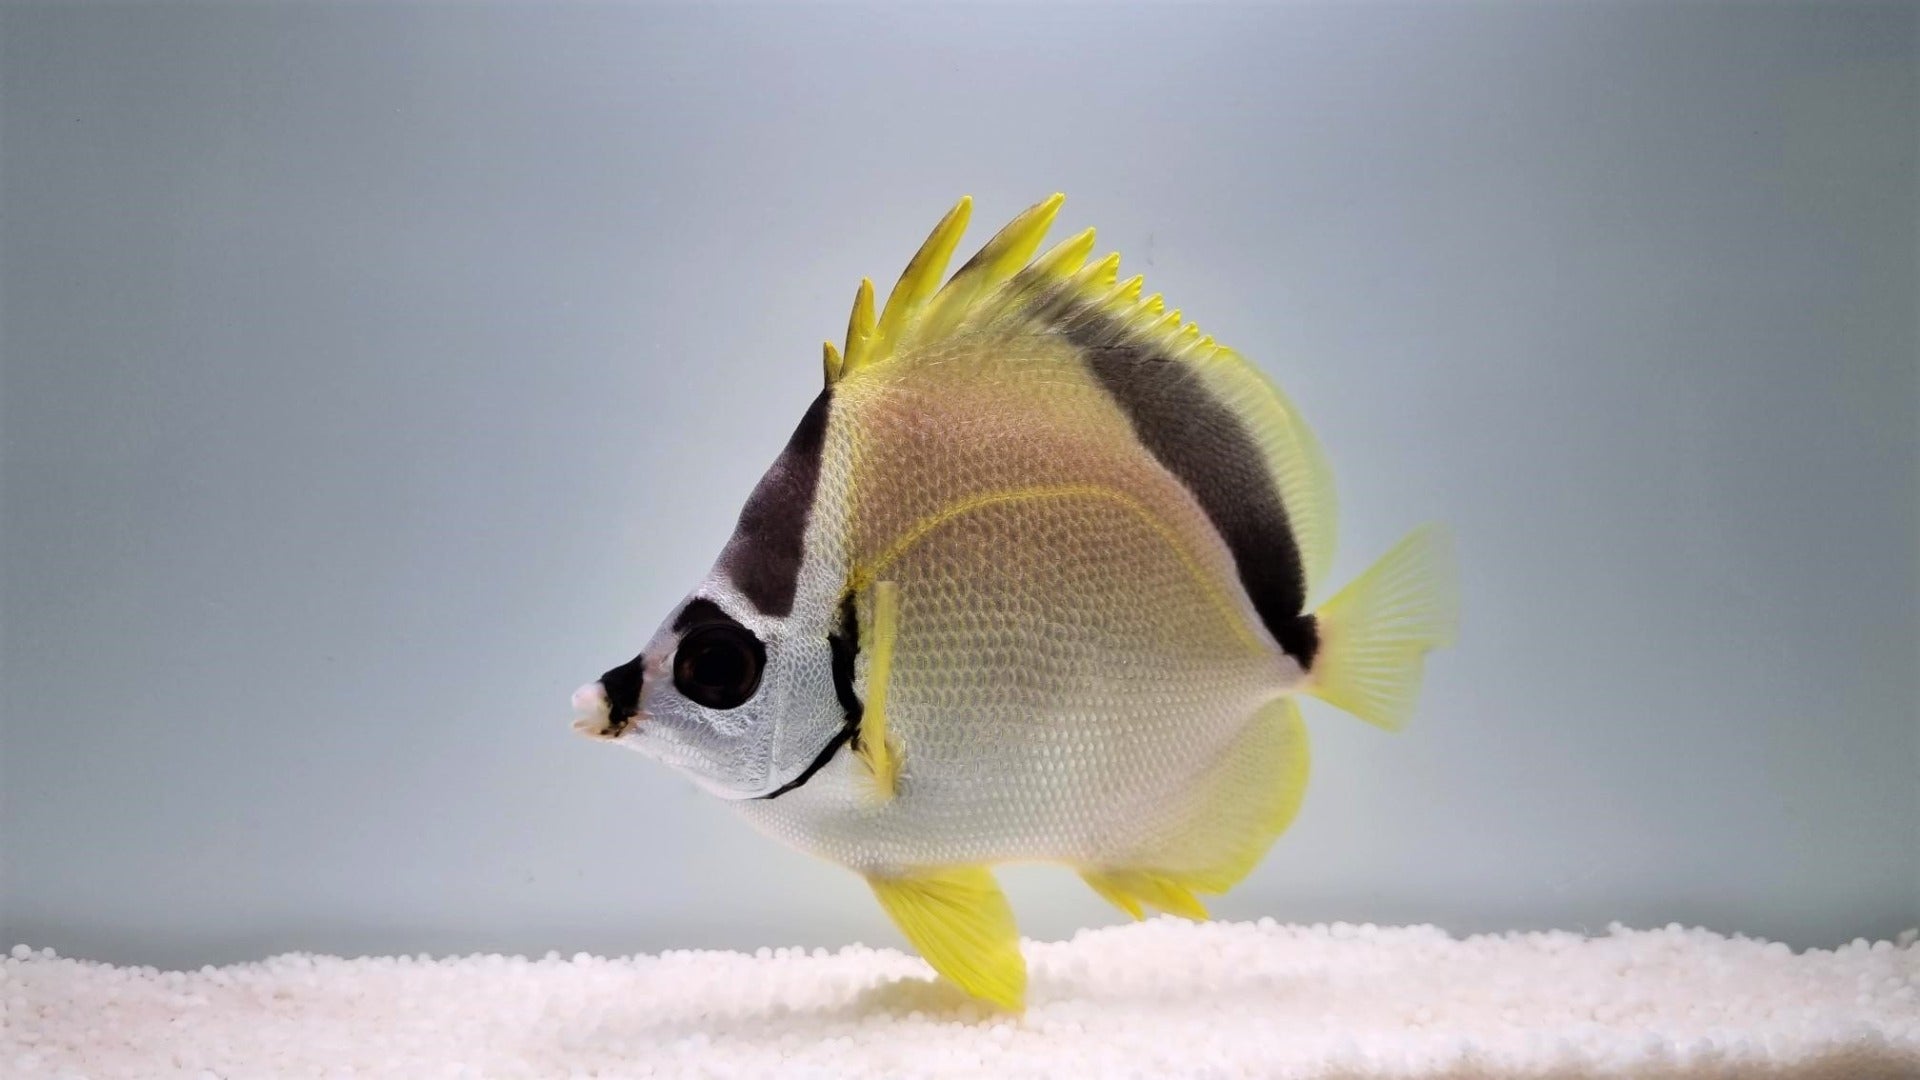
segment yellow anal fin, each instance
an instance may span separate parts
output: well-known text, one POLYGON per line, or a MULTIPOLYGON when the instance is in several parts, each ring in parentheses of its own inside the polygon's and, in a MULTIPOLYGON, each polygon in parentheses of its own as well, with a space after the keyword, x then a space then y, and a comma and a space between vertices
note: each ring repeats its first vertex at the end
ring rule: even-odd
POLYGON ((1101 896, 1136 919, 1144 918, 1146 906, 1194 920, 1206 920, 1209 912, 1191 889, 1173 876, 1150 871, 1128 870, 1110 871, 1083 871, 1081 877, 1101 896))
POLYGON ((1103 898, 1138 919, 1148 907, 1193 919, 1206 919, 1208 912, 1197 896, 1223 894, 1246 876, 1295 817, 1302 802, 1309 769, 1308 739, 1296 702, 1290 698, 1277 698, 1255 711, 1214 762, 1182 795, 1156 810, 1174 819, 1158 831, 1151 847, 1124 853, 1106 865, 1080 868, 1081 876, 1103 898))
POLYGON ((1026 970, 1010 905, 986 867, 971 866, 892 877, 871 876, 867 879, 885 910, 905 936, 935 970, 973 996, 1015 1012, 1024 1008, 1026 970))
POLYGON ((889 731, 887 720, 887 697, 899 621, 899 588, 893 581, 876 582, 873 588, 871 632, 866 698, 862 709, 856 753, 868 768, 877 801, 889 801, 897 794, 901 759, 899 749, 889 731))

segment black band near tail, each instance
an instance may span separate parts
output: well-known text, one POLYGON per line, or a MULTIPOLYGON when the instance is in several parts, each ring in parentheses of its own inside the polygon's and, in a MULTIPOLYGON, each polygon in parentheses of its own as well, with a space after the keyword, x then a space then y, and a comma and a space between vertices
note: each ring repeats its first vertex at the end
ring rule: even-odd
POLYGON ((1083 353, 1088 369, 1129 419, 1138 439, 1192 494, 1232 553, 1241 582, 1264 624, 1281 648, 1305 667, 1310 665, 1319 644, 1313 617, 1303 614, 1306 588, 1304 568, 1277 482, 1267 469, 1261 449, 1234 411, 1207 388, 1191 365, 1167 357, 1154 343, 1141 340, 1122 324, 1096 311, 1076 309, 1061 313, 1060 332, 1083 353))

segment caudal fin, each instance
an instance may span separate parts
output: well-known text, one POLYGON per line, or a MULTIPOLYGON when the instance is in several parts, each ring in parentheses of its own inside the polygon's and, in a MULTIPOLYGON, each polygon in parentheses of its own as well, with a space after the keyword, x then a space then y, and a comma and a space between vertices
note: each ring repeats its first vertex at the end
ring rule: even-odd
POLYGON ((1421 681, 1426 652, 1451 643, 1456 633, 1458 600, 1450 537, 1442 527, 1431 525, 1416 530, 1314 613, 1320 644, 1309 670, 1305 691, 1386 730, 1401 730, 1412 713, 1421 681))

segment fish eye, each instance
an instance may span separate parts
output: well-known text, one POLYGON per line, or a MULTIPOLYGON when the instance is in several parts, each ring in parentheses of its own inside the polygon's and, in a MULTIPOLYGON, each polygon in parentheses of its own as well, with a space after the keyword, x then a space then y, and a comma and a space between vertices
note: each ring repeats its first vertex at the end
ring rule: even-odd
POLYGON ((758 688, 765 659, 764 646, 751 632, 735 624, 722 623, 698 627, 684 637, 677 647, 673 671, 674 685, 681 694, 700 705, 719 710, 733 709, 747 702, 758 688))

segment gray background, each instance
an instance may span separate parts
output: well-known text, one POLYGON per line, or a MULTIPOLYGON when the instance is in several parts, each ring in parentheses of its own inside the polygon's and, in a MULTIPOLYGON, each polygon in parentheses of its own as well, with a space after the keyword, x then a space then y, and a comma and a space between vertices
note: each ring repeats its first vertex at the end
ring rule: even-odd
MULTIPOLYGON (((1916 21, 1911 6, 1446 6, 1247 9, 297 7, 8 9, 4 11, 4 937, 110 960, 196 964, 281 951, 609 950, 897 940, 857 878, 776 846, 662 768, 569 734, 568 692, 635 649, 718 551, 739 504, 818 386, 818 339, 838 335, 860 274, 888 282, 951 199, 971 191, 987 228, 1056 188, 1070 193, 1059 234, 1089 224, 1206 328, 1267 366, 1319 428, 1342 482, 1342 579, 1423 519, 1450 520, 1462 549, 1467 618, 1460 647, 1438 659, 1415 727, 1398 738, 1315 708, 1316 780, 1299 823, 1219 914, 1303 920, 1436 921, 1456 930, 1680 921, 1822 945, 1920 923, 1920 702, 1916 702, 1916 21)), ((1007 875, 1027 933, 1051 938, 1116 917, 1062 871, 1022 867, 1007 875)))

